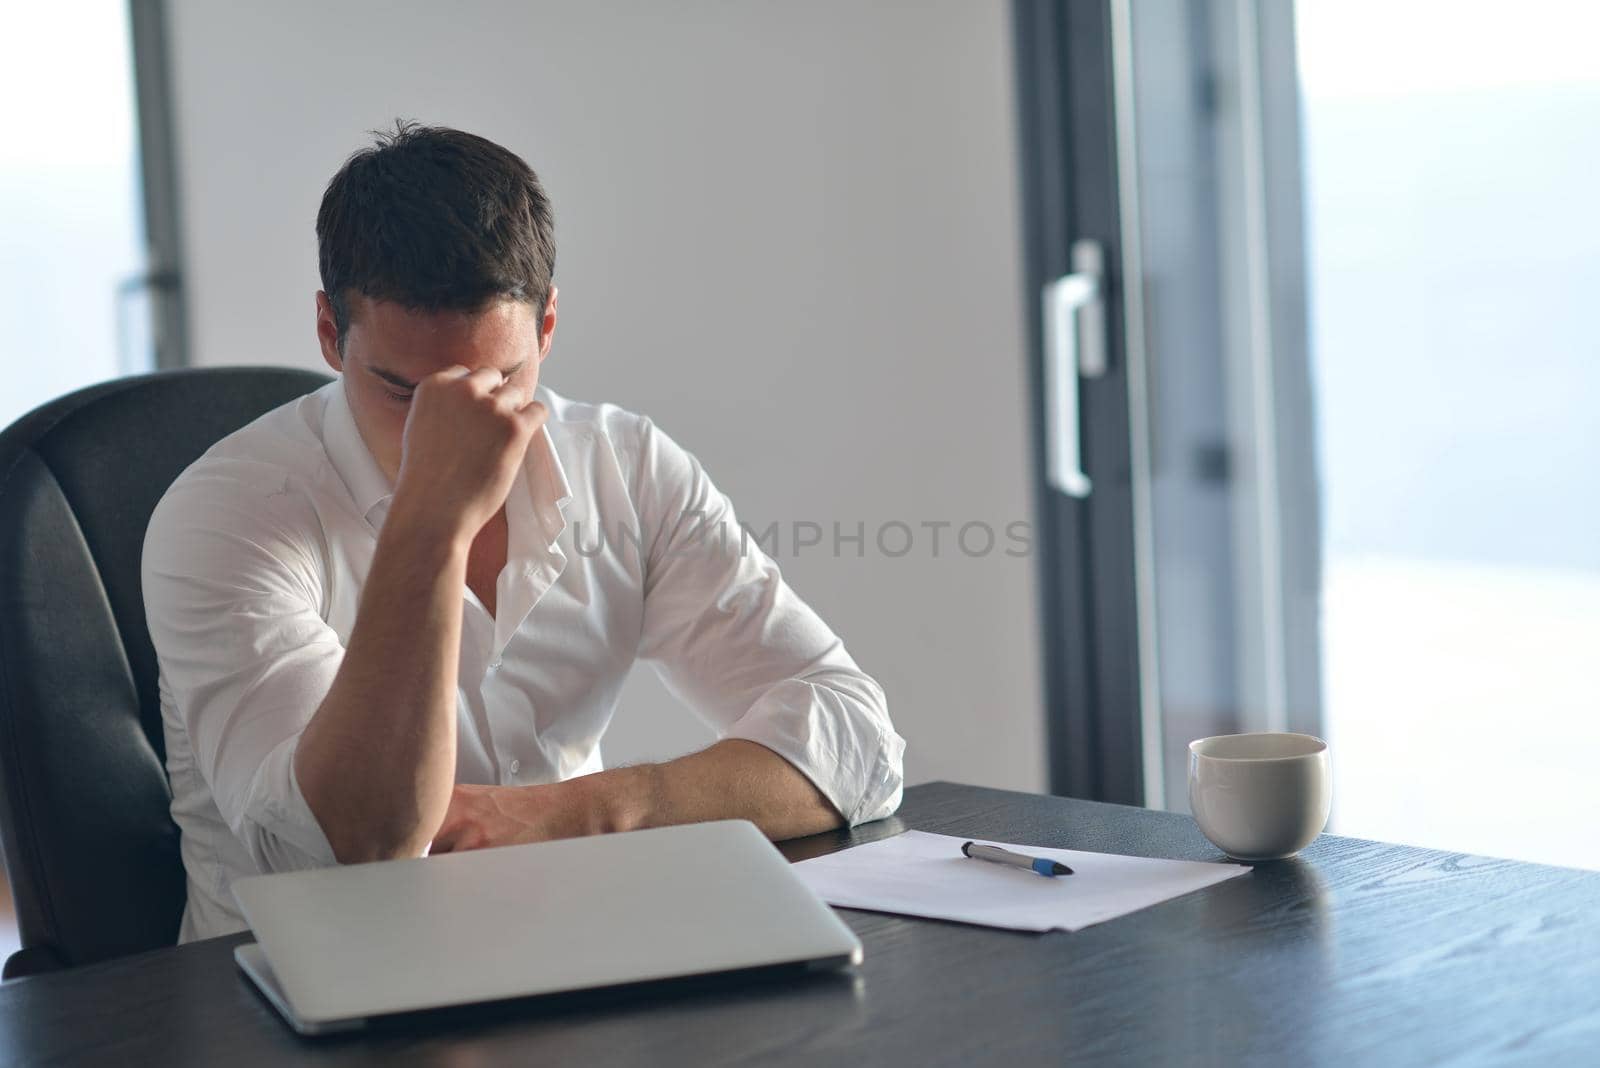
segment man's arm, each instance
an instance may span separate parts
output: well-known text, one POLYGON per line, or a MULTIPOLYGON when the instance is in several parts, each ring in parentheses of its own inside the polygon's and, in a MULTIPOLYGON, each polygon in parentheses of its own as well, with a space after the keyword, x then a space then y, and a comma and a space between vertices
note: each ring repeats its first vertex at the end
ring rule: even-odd
POLYGON ((450 803, 456 765, 457 675, 466 566, 472 540, 503 504, 533 434, 543 422, 545 410, 520 390, 502 389, 499 371, 453 368, 419 381, 408 417, 400 476, 365 585, 346 653, 328 693, 299 737, 293 767, 300 789, 337 859, 342 863, 420 855, 438 829, 450 803))
POLYGON ((458 538, 413 532, 403 513, 390 512, 374 556, 344 659, 329 692, 299 738, 293 767, 302 792, 340 863, 419 855, 444 816, 454 778, 456 759, 456 681, 467 551, 458 538))
POLYGON ((527 787, 457 787, 434 852, 720 818, 748 818, 775 840, 884 817, 899 805, 903 740, 892 730, 882 688, 858 668, 832 630, 784 584, 776 566, 739 527, 730 504, 691 456, 646 422, 642 431, 636 487, 645 551, 645 617, 638 655, 655 663, 671 691, 718 728, 723 740, 700 752, 663 764, 620 768, 555 784, 527 787))
POLYGON ((747 818, 771 839, 781 840, 838 828, 845 820, 823 793, 790 762, 760 744, 741 739, 726 739, 698 752, 665 763, 625 766, 556 783, 523 787, 456 785, 447 817, 430 850, 438 853, 730 818, 747 818))
POLYGON ((770 839, 779 840, 816 833, 842 826, 844 818, 825 795, 790 762, 759 743, 730 737, 703 750, 666 763, 623 768, 591 777, 606 830, 627 830, 716 819, 743 818, 754 822, 770 839))

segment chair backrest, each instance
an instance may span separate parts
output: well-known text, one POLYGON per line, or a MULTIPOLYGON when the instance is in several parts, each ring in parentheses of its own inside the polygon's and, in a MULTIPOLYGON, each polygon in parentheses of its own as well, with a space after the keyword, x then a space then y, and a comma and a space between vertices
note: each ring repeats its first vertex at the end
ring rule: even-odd
POLYGON ((242 367, 161 372, 94 385, 39 407, 0 433, 0 836, 24 948, 6 964, 6 977, 88 962, 174 943, 186 897, 185 878, 170 812, 156 658, 146 626, 140 584, 141 545, 153 508, 178 475, 216 441, 276 407, 329 382, 323 375, 293 369, 242 367))

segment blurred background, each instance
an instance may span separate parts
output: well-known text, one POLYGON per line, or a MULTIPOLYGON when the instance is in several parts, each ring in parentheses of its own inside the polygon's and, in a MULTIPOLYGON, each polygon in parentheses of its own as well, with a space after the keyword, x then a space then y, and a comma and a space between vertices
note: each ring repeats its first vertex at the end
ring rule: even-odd
MULTIPOLYGON (((0 73, 9 135, 0 140, 0 341, 7 355, 0 426, 61 393, 109 377, 183 365, 280 364, 325 370, 313 336, 316 204, 340 162, 398 116, 468 129, 507 145, 536 168, 555 202, 561 318, 543 381, 561 394, 643 410, 697 454, 796 587, 886 687, 912 783, 940 779, 1185 809, 1186 742, 1209 733, 1306 729, 1332 744, 1335 832, 1600 869, 1590 754, 1600 748, 1600 700, 1589 666, 1600 646, 1600 347, 1588 316, 1600 274, 1600 217, 1589 201, 1600 158, 1600 9, 1580 0, 1496 4, 1421 0, 1019 0, 455 3, 78 0, 6 7, 0 73), (1099 296, 1046 328, 1040 294, 1068 273, 1099 296), (1081 464, 1080 481, 1052 478, 1052 460, 1081 464)), ((608 763, 676 756, 711 736, 643 670, 631 680, 603 750, 608 763)))

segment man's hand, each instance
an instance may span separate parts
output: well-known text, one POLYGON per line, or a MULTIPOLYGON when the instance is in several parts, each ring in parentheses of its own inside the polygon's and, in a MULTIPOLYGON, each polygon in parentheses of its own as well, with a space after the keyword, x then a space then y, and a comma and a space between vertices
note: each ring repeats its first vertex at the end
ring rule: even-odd
POLYGON ((446 815, 430 846, 429 855, 587 835, 602 832, 598 813, 592 806, 580 778, 551 784, 519 787, 456 784, 446 815))
POLYGON ((410 522, 443 524, 445 535, 474 537, 502 507, 534 433, 545 422, 548 412, 525 388, 507 384, 499 371, 488 367, 469 372, 458 364, 423 378, 416 386, 403 433, 401 462, 395 489, 396 509, 413 502, 419 506, 409 517, 410 522))

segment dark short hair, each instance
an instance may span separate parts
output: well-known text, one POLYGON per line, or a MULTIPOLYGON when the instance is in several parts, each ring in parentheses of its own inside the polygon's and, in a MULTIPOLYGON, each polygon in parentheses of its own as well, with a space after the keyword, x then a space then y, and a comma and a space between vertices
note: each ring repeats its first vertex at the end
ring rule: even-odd
POLYGON ((332 178, 323 196, 316 223, 322 286, 332 304, 341 352, 350 321, 350 295, 393 302, 415 311, 478 310, 499 297, 527 301, 541 314, 549 300, 555 252, 551 205, 535 172, 518 155, 482 137, 452 129, 398 120, 393 131, 374 131, 375 144, 352 155, 332 178))

